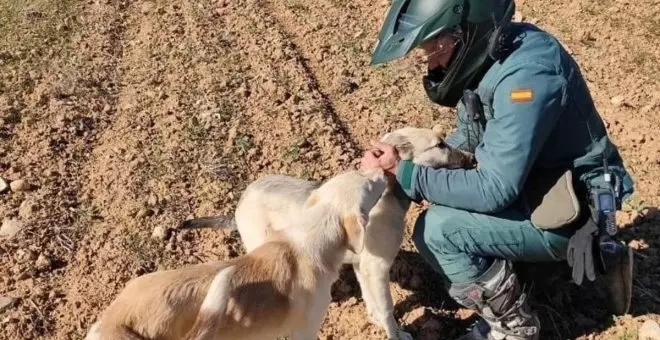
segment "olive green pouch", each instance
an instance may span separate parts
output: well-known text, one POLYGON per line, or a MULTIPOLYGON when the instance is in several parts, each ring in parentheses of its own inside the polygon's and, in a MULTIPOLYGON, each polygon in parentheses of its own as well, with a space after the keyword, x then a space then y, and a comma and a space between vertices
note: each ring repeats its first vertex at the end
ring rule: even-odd
POLYGON ((531 218, 532 223, 537 227, 541 229, 556 229, 567 225, 575 221, 580 216, 580 203, 574 190, 573 183, 572 171, 563 169, 559 171, 555 171, 531 174, 528 178, 521 194, 521 201, 531 218))

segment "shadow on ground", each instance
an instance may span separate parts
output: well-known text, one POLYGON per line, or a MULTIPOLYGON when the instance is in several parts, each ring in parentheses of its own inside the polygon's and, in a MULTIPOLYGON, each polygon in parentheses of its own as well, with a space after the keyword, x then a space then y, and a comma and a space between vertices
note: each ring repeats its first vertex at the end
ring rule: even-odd
MULTIPOLYGON (((565 262, 536 264, 516 263, 515 267, 523 284, 530 292, 530 304, 538 313, 542 323, 541 339, 570 339, 603 331, 615 325, 616 317, 605 307, 609 298, 600 277, 594 282, 584 282, 580 287, 572 282, 571 269, 565 262)), ((418 311, 413 320, 404 320, 404 329, 412 334, 417 339, 454 339, 465 332, 477 318, 476 314, 464 309, 448 296, 442 277, 431 269, 417 252, 402 250, 397 257, 391 271, 391 280, 412 293, 395 305, 395 316, 400 320, 407 312, 418 311)), ((660 313, 660 215, 657 208, 652 207, 643 209, 644 213, 622 228, 620 236, 634 251, 632 303, 628 314, 635 316, 660 313)), ((332 290, 333 301, 342 302, 352 297, 361 297, 360 289, 351 266, 345 266, 332 290)))

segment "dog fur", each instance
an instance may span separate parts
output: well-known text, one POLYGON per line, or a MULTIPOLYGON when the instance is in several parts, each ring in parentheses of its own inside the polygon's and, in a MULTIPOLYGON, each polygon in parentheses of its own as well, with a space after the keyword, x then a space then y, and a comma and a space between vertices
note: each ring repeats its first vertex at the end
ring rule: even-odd
POLYGON ((285 335, 293 339, 315 340, 331 299, 330 290, 332 284, 337 278, 344 254, 348 251, 360 254, 364 246, 364 235, 370 212, 389 185, 381 170, 367 172, 355 171, 343 173, 310 191, 298 210, 273 232, 245 255, 232 260, 195 265, 173 270, 155 272, 131 280, 90 329, 85 340, 170 340, 271 339, 285 335))
MULTIPOLYGON (((410 205, 410 200, 394 193, 393 188, 389 188, 371 211, 365 235, 364 245, 365 249, 360 253, 347 251, 343 262, 352 265, 360 286, 370 320, 375 324, 384 328, 389 339, 412 339, 411 335, 401 330, 393 314, 393 302, 389 286, 389 272, 403 240, 405 223, 404 219, 410 205)), ((290 217, 298 214, 310 195, 321 183, 280 175, 271 175, 263 177, 249 185, 241 196, 233 219, 229 216, 204 217, 183 222, 180 228, 233 227, 238 230, 247 252, 261 245, 274 231, 284 226, 290 217)), ((394 146, 403 160, 411 160, 417 164, 438 168, 461 168, 474 166, 474 158, 472 154, 449 147, 444 143, 440 129, 429 129, 406 127, 384 135, 380 141, 394 146)))

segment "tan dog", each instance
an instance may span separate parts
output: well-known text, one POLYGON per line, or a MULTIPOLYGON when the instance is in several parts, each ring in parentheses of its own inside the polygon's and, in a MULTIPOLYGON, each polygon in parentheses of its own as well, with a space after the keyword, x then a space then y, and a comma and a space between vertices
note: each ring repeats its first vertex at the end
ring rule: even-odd
POLYGON ((298 210, 257 246, 244 256, 231 260, 151 273, 131 280, 89 331, 86 340, 158 339, 165 340, 273 339, 278 336, 288 336, 292 339, 315 340, 331 300, 330 289, 337 276, 344 254, 348 251, 360 254, 364 246, 364 231, 369 219, 369 213, 386 189, 388 184, 382 171, 363 172, 353 171, 338 175, 308 193, 298 210))
MULTIPOLYGON (((389 188, 370 213, 369 220, 365 236, 365 249, 362 253, 347 252, 343 263, 352 264, 361 289, 369 317, 373 323, 384 328, 389 339, 412 339, 411 335, 401 330, 393 314, 393 302, 389 286, 389 272, 403 240, 405 223, 404 219, 411 202, 404 194, 395 196, 393 188, 389 188)), ((184 221, 180 228, 231 227, 234 223, 248 252, 262 244, 271 233, 283 227, 291 217, 296 215, 319 183, 282 175, 272 175, 263 177, 248 186, 239 201, 233 222, 230 216, 205 217, 184 221)), ((384 135, 380 141, 394 146, 402 159, 411 160, 417 164, 438 168, 472 167, 474 160, 472 154, 451 148, 445 144, 438 130, 406 127, 384 135)))

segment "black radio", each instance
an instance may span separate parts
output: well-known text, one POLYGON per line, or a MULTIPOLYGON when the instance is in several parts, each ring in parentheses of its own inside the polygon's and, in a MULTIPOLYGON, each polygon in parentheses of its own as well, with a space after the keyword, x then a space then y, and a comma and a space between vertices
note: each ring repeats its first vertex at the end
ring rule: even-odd
POLYGON ((605 257, 609 254, 614 255, 623 249, 623 245, 617 240, 616 235, 618 230, 616 225, 617 197, 617 190, 619 181, 617 176, 607 172, 607 165, 605 162, 604 187, 596 187, 590 189, 590 195, 591 207, 593 219, 598 228, 598 246, 600 255, 597 264, 601 273, 605 274, 607 270, 605 257))

